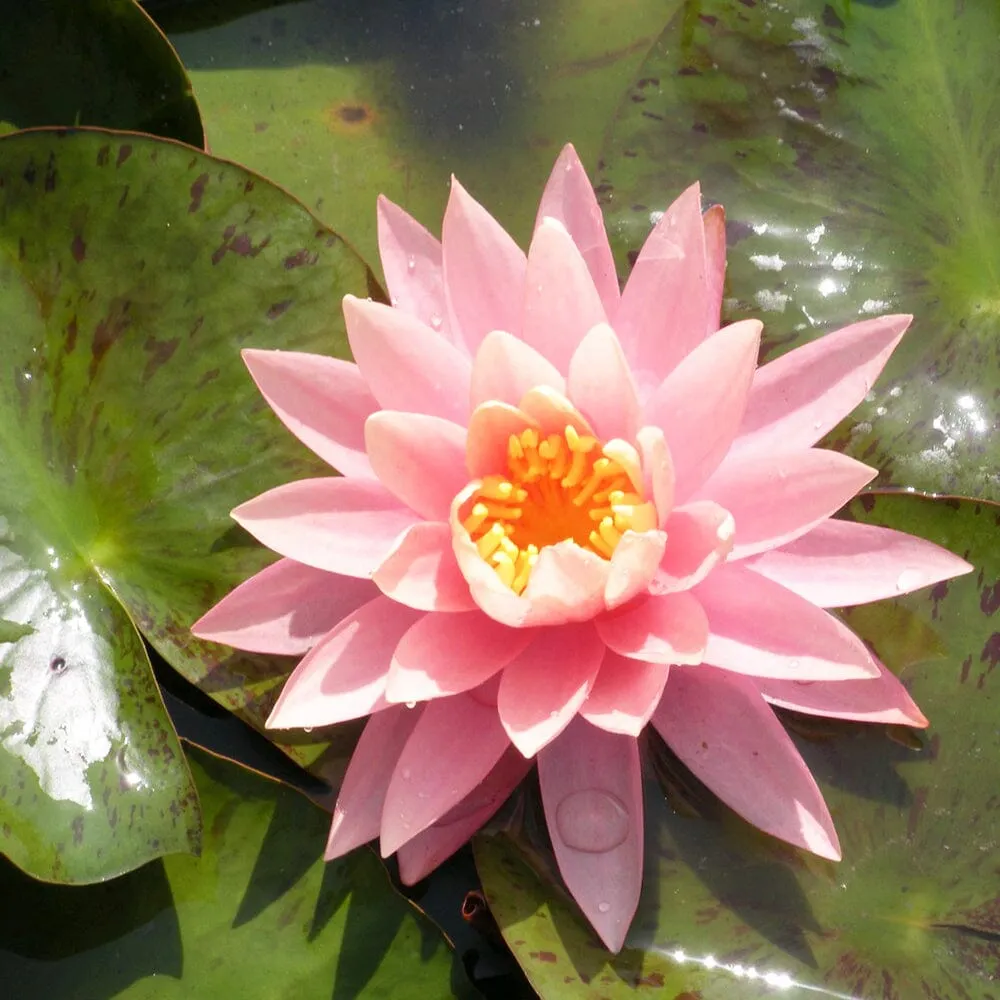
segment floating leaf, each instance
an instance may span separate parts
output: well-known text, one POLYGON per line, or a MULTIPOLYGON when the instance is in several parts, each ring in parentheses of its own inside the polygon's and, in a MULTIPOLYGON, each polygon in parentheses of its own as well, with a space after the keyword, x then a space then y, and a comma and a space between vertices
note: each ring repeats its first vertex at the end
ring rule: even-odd
POLYGON ((933 724, 916 751, 880 726, 831 725, 831 738, 797 742, 822 787, 840 835, 844 860, 839 864, 823 861, 765 837, 725 810, 710 808, 710 820, 675 813, 655 790, 648 796, 646 876, 642 900, 622 955, 611 959, 553 883, 545 863, 529 866, 506 837, 478 839, 476 859, 494 914, 529 978, 543 997, 562 996, 571 984, 577 996, 629 997, 637 985, 653 985, 705 1000, 737 1000, 771 996, 777 986, 788 997, 940 997, 991 1000, 1000 970, 1000 878, 996 863, 1000 825, 1000 796, 996 791, 996 763, 1000 750, 1000 644, 995 616, 1000 606, 1000 506, 972 501, 890 494, 866 496, 851 507, 858 519, 920 534, 965 555, 980 571, 844 617, 901 676, 933 724), (920 657, 897 613, 900 608, 939 642, 920 657))
POLYGON ((128 129, 173 138, 201 147, 205 142, 200 117, 185 71, 171 45, 150 18, 134 0, 46 0, 42 3, 8 3, 3 8, 3 29, 0 33, 0 133, 33 126, 88 125, 128 129))
POLYGON ((0 918, 0 956, 7 983, 16 983, 18 995, 76 1000, 211 1000, 227 996, 266 997, 280 1000, 355 1000, 468 997, 473 993, 438 930, 393 889, 375 854, 365 849, 325 866, 320 857, 329 817, 293 791, 195 751, 190 755, 207 825, 202 858, 173 856, 104 885, 70 889, 33 883, 8 866, 0 864, 0 891, 9 902, 0 918))
POLYGON ((833 442, 882 471, 882 483, 1000 498, 996 474, 1000 453, 994 393, 1000 374, 1000 133, 995 124, 1000 116, 1000 6, 994 2, 957 4, 930 0, 872 4, 814 1, 780 5, 762 0, 689 0, 649 55, 614 122, 604 151, 600 185, 621 255, 639 247, 655 216, 681 189, 700 178, 706 199, 724 204, 728 215, 730 316, 760 315, 772 354, 862 317, 893 311, 915 313, 916 321, 864 406, 833 435, 833 442))

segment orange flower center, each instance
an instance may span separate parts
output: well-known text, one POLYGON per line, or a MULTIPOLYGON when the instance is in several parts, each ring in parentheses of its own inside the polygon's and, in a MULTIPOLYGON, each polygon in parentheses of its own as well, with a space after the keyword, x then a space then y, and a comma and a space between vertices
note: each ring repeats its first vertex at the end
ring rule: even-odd
POLYGON ((632 449, 622 441, 610 442, 602 448, 594 437, 580 435, 573 426, 566 426, 563 433, 542 438, 534 427, 509 436, 507 451, 507 475, 489 475, 462 509, 462 522, 482 558, 492 566, 503 583, 517 593, 523 592, 542 548, 568 540, 609 560, 626 530, 647 531, 656 527, 655 506, 644 500, 636 483, 638 462, 629 462, 623 449, 632 449), (634 477, 626 470, 629 463, 635 467, 634 477))

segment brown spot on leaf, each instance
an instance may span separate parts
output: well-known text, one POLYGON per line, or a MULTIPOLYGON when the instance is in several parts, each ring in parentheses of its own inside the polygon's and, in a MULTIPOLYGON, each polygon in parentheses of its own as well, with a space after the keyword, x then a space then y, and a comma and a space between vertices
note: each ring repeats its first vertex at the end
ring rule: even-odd
POLYGON ((288 299, 271 305, 267 312, 267 318, 270 320, 275 320, 288 310, 292 304, 293 300, 288 299))
POLYGON ((256 122, 254 125, 254 133, 261 133, 267 130, 270 125, 266 122, 256 122))
POLYGON ((918 827, 925 807, 927 796, 927 787, 922 787, 915 790, 913 801, 909 813, 907 821, 907 836, 911 838, 914 836, 918 827))
POLYGON ((988 616, 992 616, 1000 607, 1000 580, 991 586, 983 588, 980 598, 980 607, 983 613, 988 616))
POLYGON ((44 181, 44 188, 46 192, 51 192, 56 188, 57 174, 55 167, 55 158, 54 154, 50 154, 46 169, 44 181))
POLYGON ((106 165, 108 161, 110 152, 110 147, 107 145, 103 145, 98 152, 96 162, 98 166, 102 167, 106 165))
POLYGON ((120 146, 116 162, 116 168, 120 168, 127 160, 131 156, 132 150, 131 144, 124 143, 120 146))
POLYGON ((130 186, 126 184, 123 189, 122 193, 118 202, 117 206, 120 210, 125 204, 129 194, 130 186))
POLYGON ((982 650, 980 657, 980 662, 987 663, 988 667, 987 672, 991 672, 1000 660, 1000 632, 994 632, 987 641, 982 650))
POLYGON ((198 211, 201 205, 203 195, 207 184, 209 180, 209 173, 203 173, 191 184, 190 191, 190 196, 191 200, 188 209, 189 214, 193 213, 198 211))
POLYGON ((104 356, 110 348, 130 326, 132 321, 129 314, 131 305, 129 300, 115 299, 107 314, 96 326, 91 344, 91 351, 92 357, 88 372, 89 378, 93 379, 104 356))
POLYGON ((319 256, 317 253, 311 253, 304 248, 298 251, 294 254, 287 257, 283 260, 283 265, 286 270, 290 270, 305 265, 312 265, 318 262, 319 256))
POLYGON ((179 343, 178 338, 160 342, 153 337, 148 337, 143 345, 149 356, 142 375, 143 385, 147 382, 163 364, 167 362, 175 351, 179 343))
POLYGON ((539 952, 529 952, 529 956, 538 960, 539 961, 547 963, 555 963, 557 960, 557 956, 553 953, 546 951, 541 951, 539 952))
POLYGON ((845 28, 845 23, 829 3, 825 5, 822 15, 823 24, 829 27, 834 28, 839 30, 845 28))
POLYGON ((71 253, 75 261, 78 263, 82 262, 86 256, 86 244, 78 232, 74 237, 71 246, 71 253))
POLYGON ((78 322, 75 314, 67 324, 65 331, 65 348, 67 354, 71 353, 75 348, 78 332, 78 322))
POLYGON ((331 106, 326 113, 329 130, 336 133, 347 134, 356 134, 370 129, 378 117, 374 109, 369 105, 362 103, 342 103, 331 106))
POLYGON ((81 814, 73 819, 71 825, 73 836, 73 843, 77 846, 83 842, 84 822, 84 817, 81 814))

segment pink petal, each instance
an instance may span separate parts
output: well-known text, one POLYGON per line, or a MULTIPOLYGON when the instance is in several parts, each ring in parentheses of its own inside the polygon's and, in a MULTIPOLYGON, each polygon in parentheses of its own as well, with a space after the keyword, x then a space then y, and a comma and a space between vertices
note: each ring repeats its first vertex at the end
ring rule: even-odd
POLYGON ((515 336, 520 336, 525 283, 526 261, 525 255, 498 223, 453 177, 450 195, 443 221, 443 263, 446 291, 455 334, 459 334, 470 352, 474 353, 485 336, 493 330, 505 330, 515 336))
POLYGON ((512 742, 525 757, 531 757, 548 744, 567 726, 589 693, 605 652, 591 624, 581 624, 538 630, 530 643, 505 667, 500 683, 497 705, 500 719, 512 742))
POLYGON ((337 800, 324 858, 330 861, 378 837, 386 792, 401 752, 422 714, 423 706, 410 710, 396 705, 370 717, 350 759, 337 800))
POLYGON ((560 873, 576 902, 609 950, 619 952, 638 904, 642 878, 644 825, 642 781, 638 748, 635 738, 605 732, 577 718, 557 740, 539 754, 538 773, 546 819, 560 873))
POLYGON ((285 556, 310 566, 347 576, 369 577, 395 546, 399 536, 417 520, 416 514, 402 506, 380 483, 365 479, 322 478, 297 481, 281 485, 235 508, 231 516, 264 545, 285 556))
POLYGON ((423 701, 463 692, 479 686, 495 674, 522 652, 532 638, 532 631, 511 629, 494 621, 479 611, 460 614, 430 613, 417 622, 402 638, 394 653, 387 683, 386 699, 391 702, 423 701))
POLYGON ((813 445, 863 400, 912 320, 909 315, 890 315, 856 323, 792 350, 761 368, 756 376, 735 448, 762 455, 776 450, 787 451, 813 445))
POLYGON ((355 364, 335 358, 299 352, 245 349, 242 356, 255 382, 269 405, 285 426, 303 443, 345 476, 373 478, 373 474, 364 449, 363 426, 368 416, 379 407, 355 364))
POLYGON ((610 610, 624 604, 646 591, 656 576, 667 546, 667 535, 662 531, 635 532, 630 530, 625 532, 613 553, 608 577, 604 592, 604 604, 610 610))
POLYGON ((613 315, 618 305, 620 297, 617 275, 604 224, 603 216, 590 181, 572 145, 566 144, 557 159, 543 193, 536 220, 536 230, 547 216, 556 219, 565 227, 586 263, 592 279, 608 315, 613 315))
POLYGON ((636 390, 623 352, 614 332, 605 322, 592 328, 582 340, 573 355, 569 365, 568 393, 573 403, 588 419, 603 440, 618 438, 632 442, 638 429, 639 405, 636 390))
POLYGON ((571 356, 587 332, 594 326, 607 320, 602 303, 585 262, 565 227, 554 219, 544 219, 534 233, 528 256, 524 306, 523 340, 543 355, 561 372, 567 372, 571 356))
POLYGON ((742 419, 756 364, 762 325, 758 320, 746 320, 726 327, 709 337, 678 363, 647 400, 643 411, 643 422, 662 428, 669 446, 675 472, 677 501, 682 502, 695 493, 716 469, 730 447, 742 419))
POLYGON ((495 766, 510 744, 493 707, 485 706, 471 694, 465 693, 428 703, 402 752, 387 791, 383 810, 380 843, 382 856, 387 857, 407 841, 438 820, 479 785, 495 766))
POLYGON ((586 700, 578 713, 593 725, 609 732, 633 736, 639 735, 658 703, 666 683, 669 667, 664 664, 627 659, 608 649, 605 655, 595 682, 586 700))
POLYGON ((457 564, 452 547, 450 526, 444 522, 421 522, 410 527, 400 539, 397 546, 375 572, 372 580, 382 592, 396 601, 418 610, 445 612, 459 612, 471 610, 475 605, 464 577, 457 564))
POLYGON ((537 425, 541 434, 563 434, 567 426, 572 426, 581 435, 594 435, 593 429, 589 423, 579 412, 570 400, 554 390, 544 386, 540 386, 528 391, 519 402, 519 409, 528 415, 537 425))
POLYGON ((595 623, 600 637, 608 648, 627 658, 667 664, 696 664, 702 662, 708 635, 708 621, 699 601, 690 593, 683 592, 675 594, 652 595, 601 617, 595 623))
POLYGON ((876 659, 879 672, 877 677, 832 683, 805 681, 787 681, 765 678, 752 678, 753 683, 768 701, 781 707, 808 714, 863 722, 910 726, 923 728, 930 724, 897 677, 876 659))
POLYGON ((432 871, 472 837, 495 813, 532 768, 533 761, 526 759, 513 747, 509 747, 492 770, 479 785, 435 823, 402 845, 397 852, 400 878, 404 885, 413 885, 432 871))
POLYGON ((474 360, 471 378, 471 397, 473 408, 487 402, 498 401, 514 405, 531 389, 540 385, 548 386, 561 394, 565 394, 565 380, 552 364, 527 344, 506 332, 497 330, 488 334, 479 346, 474 360))
POLYGON ((477 479, 493 474, 507 474, 508 469, 507 458, 509 437, 519 434, 529 427, 538 427, 536 422, 515 406, 501 402, 485 402, 476 407, 470 418, 466 443, 466 468, 470 476, 477 479))
POLYGON ((748 567, 821 607, 844 607, 893 597, 972 571, 972 566, 943 548, 909 534, 877 526, 830 519, 821 522, 805 535, 781 547, 764 553, 748 562, 748 567))
POLYGON ((446 340, 452 339, 448 321, 448 313, 444 287, 441 244, 429 231, 402 209, 381 194, 378 199, 377 217, 379 250, 387 288, 393 306, 428 326, 446 340))
POLYGON ((267 727, 280 729, 321 727, 361 717, 385 706, 383 694, 393 651, 403 635, 422 614, 380 596, 347 615, 299 663, 287 681, 267 722, 267 727))
POLYGON ((658 526, 663 527, 673 507, 674 500, 675 475, 672 459, 661 428, 647 426, 639 429, 636 440, 643 470, 645 499, 652 499, 657 510, 658 526))
POLYGON ((672 512, 666 523, 667 546, 651 588, 654 593, 663 594, 689 590, 707 576, 716 566, 725 561, 732 548, 735 535, 735 523, 731 514, 724 508, 710 501, 695 501, 672 512))
POLYGON ((447 520, 452 501, 468 480, 465 468, 466 433, 463 427, 441 418, 422 414, 381 411, 369 417, 365 429, 366 447, 372 467, 382 484, 404 503, 426 519, 441 521, 447 520))
POLYGON ((704 339, 708 325, 709 297, 704 226, 702 221, 700 187, 694 183, 671 204, 648 237, 633 268, 623 292, 620 306, 612 321, 641 388, 655 386, 704 339))
POLYGON ((375 397, 383 408, 431 415, 464 425, 468 419, 471 361, 465 353, 418 320, 402 311, 380 303, 359 299, 347 294, 342 303, 351 350, 361 372, 375 397))
POLYGON ((725 214, 723 206, 716 204, 707 209, 703 216, 706 251, 706 281, 707 287, 706 336, 719 329, 721 322, 721 309, 724 291, 726 264, 726 247, 725 214))
POLYGON ((704 656, 705 662, 739 673, 780 679, 840 681, 878 675, 878 668, 861 640, 836 618, 790 591, 738 564, 717 569, 693 591, 708 615, 710 632, 704 656))
POLYGON ((795 452, 784 452, 763 456, 755 452, 727 458, 698 494, 712 500, 732 513, 736 525, 736 540, 730 558, 736 560, 783 545, 805 534, 840 508, 877 475, 877 471, 840 453, 817 449, 795 452))
POLYGON ((289 559, 280 559, 238 586, 199 619, 190 629, 195 636, 253 652, 299 656, 310 648, 345 616, 378 594, 372 581, 336 575, 301 564, 289 559))
POLYGON ((652 718, 653 724, 680 759, 725 803, 755 826, 776 837, 832 860, 840 860, 839 842, 821 793, 795 746, 749 679, 706 666, 672 668, 662 700, 652 718))

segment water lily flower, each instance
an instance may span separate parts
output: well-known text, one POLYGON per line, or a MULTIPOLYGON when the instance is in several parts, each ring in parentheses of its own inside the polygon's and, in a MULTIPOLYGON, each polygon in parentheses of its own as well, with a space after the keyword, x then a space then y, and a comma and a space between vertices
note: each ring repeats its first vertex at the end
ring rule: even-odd
POLYGON ((620 291, 599 205, 576 152, 565 147, 545 188, 528 253, 454 180, 439 241, 391 201, 378 201, 379 245, 392 305, 347 296, 342 304, 355 363, 295 352, 246 350, 243 357, 265 399, 288 429, 341 475, 283 484, 235 509, 234 519, 283 558, 235 589, 194 626, 195 634, 247 650, 304 656, 285 685, 268 724, 276 728, 318 727, 370 715, 340 790, 326 854, 329 859, 377 837, 409 883, 424 876, 474 834, 536 762, 546 817, 561 875, 606 946, 619 950, 638 902, 642 868, 643 801, 637 736, 650 721, 678 756, 720 798, 761 830, 828 858, 840 858, 837 836, 818 787, 770 706, 847 719, 926 726, 903 686, 828 609, 899 595, 970 570, 963 560, 925 541, 888 529, 830 519, 877 471, 814 444, 862 400, 911 321, 898 315, 860 321, 757 367, 761 323, 751 318, 719 328, 725 261, 724 217, 718 205, 703 214, 699 187, 691 186, 663 213, 620 291))

